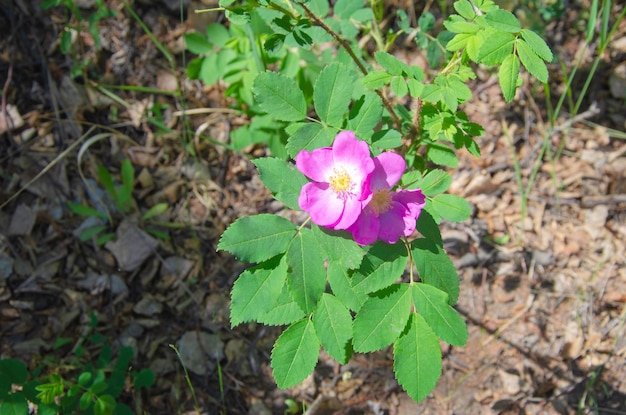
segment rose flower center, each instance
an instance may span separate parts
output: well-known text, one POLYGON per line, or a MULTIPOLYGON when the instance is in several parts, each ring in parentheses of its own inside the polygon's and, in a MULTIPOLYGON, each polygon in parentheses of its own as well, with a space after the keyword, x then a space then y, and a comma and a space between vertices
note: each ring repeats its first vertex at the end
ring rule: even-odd
POLYGON ((351 176, 342 168, 335 168, 332 175, 329 179, 329 184, 332 190, 336 193, 341 196, 346 196, 351 191, 353 186, 351 176))
POLYGON ((376 214, 379 215, 385 213, 390 208, 392 200, 391 192, 388 190, 382 189, 384 190, 379 190, 375 192, 369 204, 369 208, 376 214))

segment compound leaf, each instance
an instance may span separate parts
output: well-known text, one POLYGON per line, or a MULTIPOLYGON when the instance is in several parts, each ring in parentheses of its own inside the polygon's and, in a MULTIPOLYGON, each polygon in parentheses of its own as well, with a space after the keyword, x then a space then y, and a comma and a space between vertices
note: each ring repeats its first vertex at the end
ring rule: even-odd
POLYGON ((295 80, 278 73, 267 71, 258 74, 253 85, 253 93, 261 108, 268 113, 273 115, 277 120, 286 121, 299 121, 305 119, 307 109, 305 97, 302 91, 295 80))
POLYGON ((243 322, 252 320, 256 320, 273 308, 277 301, 282 291, 287 275, 287 266, 284 257, 277 257, 244 271, 237 279, 234 284, 231 295, 231 311, 230 316, 231 322, 231 326, 234 327, 243 322))
POLYGON ((517 51, 521 62, 529 73, 531 74, 541 82, 545 84, 548 80, 548 71, 546 65, 542 59, 534 52, 532 48, 524 39, 520 39, 517 43, 517 51))
POLYGON ((313 322, 318 337, 325 350, 336 360, 342 364, 346 364, 350 356, 349 349, 349 343, 352 336, 352 318, 350 313, 341 301, 333 295, 325 293, 320 300, 313 316, 313 322))
POLYGON ((413 313, 410 316, 406 331, 402 335, 394 344, 394 372, 399 383, 412 399, 418 402, 426 397, 436 385, 442 370, 442 358, 438 338, 421 315, 413 313))
POLYGON ((408 262, 408 256, 404 244, 401 242, 392 245, 379 241, 373 245, 371 249, 366 253, 360 266, 353 277, 353 288, 358 291, 366 293, 372 293, 387 287, 391 285, 400 278, 408 262))
POLYGON ((441 340, 453 345, 462 346, 466 344, 468 336, 467 326, 462 318, 456 310, 449 305, 448 300, 448 295, 436 287, 426 284, 418 283, 412 285, 412 290, 413 300, 416 308, 428 324, 441 340))
POLYGON ((293 324, 283 332, 275 342, 271 355, 271 365, 274 377, 278 386, 284 389, 294 386, 302 381, 313 371, 318 359, 320 344, 314 329, 313 323, 310 319, 306 318, 293 324))
POLYGON ((396 284, 386 289, 378 292, 367 299, 355 317, 353 328, 354 337, 353 342, 354 350, 360 352, 370 352, 382 349, 396 341, 405 328, 410 314, 411 302, 411 297, 408 284, 396 284))
POLYGON ((302 188, 308 181, 304 175, 297 170, 293 164, 277 158, 266 157, 254 160, 253 162, 259 171, 261 180, 267 188, 271 191, 273 196, 291 209, 299 210, 298 199, 302 188))
POLYGON ((240 218, 230 225, 222 235, 217 247, 218 250, 224 250, 229 252, 236 256, 240 261, 247 262, 261 262, 284 252, 296 233, 296 227, 288 220, 278 216, 270 214, 260 214, 240 218))
POLYGON ((457 302, 459 291, 459 278, 455 266, 445 252, 440 244, 436 244, 424 238, 415 239, 411 244, 411 250, 414 262, 418 272, 419 277, 427 284, 432 285, 440 289, 449 295, 449 302, 451 305, 457 302))

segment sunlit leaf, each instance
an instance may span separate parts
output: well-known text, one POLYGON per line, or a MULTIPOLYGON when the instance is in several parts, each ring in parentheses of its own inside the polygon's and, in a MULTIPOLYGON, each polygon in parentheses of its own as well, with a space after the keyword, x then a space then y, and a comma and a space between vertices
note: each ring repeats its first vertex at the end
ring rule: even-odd
POLYGON ((276 341, 271 354, 271 365, 274 377, 279 388, 289 388, 303 381, 313 370, 317 362, 320 348, 320 344, 314 329, 313 322, 307 318, 293 324, 282 333, 276 341))

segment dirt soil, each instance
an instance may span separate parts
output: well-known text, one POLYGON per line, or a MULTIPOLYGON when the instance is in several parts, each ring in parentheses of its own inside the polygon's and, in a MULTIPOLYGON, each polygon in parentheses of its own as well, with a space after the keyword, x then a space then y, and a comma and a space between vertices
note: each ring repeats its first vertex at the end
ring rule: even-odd
MULTIPOLYGON (((459 310, 470 326, 468 346, 453 349, 444 345, 444 373, 436 389, 420 404, 413 403, 394 380, 391 350, 356 356, 342 367, 323 354, 313 375, 297 388, 277 390, 269 366, 269 354, 280 329, 249 324, 230 329, 228 313, 229 291, 243 266, 215 248, 223 229, 240 216, 284 210, 265 190, 248 158, 266 154, 259 146, 237 154, 214 142, 228 143, 230 131, 248 121, 230 110, 222 88, 208 88, 185 77, 182 34, 207 22, 194 18, 181 21, 178 1, 138 2, 132 8, 175 57, 177 69, 173 72, 159 50, 119 1, 106 2, 119 12, 99 23, 101 47, 84 30, 76 36, 76 56, 61 54, 58 41, 67 19, 61 8, 44 13, 34 0, 0 1, 0 86, 2 90, 0 133, 0 357, 20 357, 33 369, 40 367, 71 377, 77 367, 66 364, 89 334, 99 333, 109 339, 114 351, 130 345, 136 353, 133 368, 150 368, 156 375, 156 385, 141 393, 124 392, 121 398, 139 414, 283 414, 289 407, 308 406, 308 414, 626 414, 626 140, 626 109, 623 91, 626 56, 626 24, 618 29, 593 78, 578 115, 560 114, 550 135, 544 89, 527 81, 511 106, 503 102, 496 79, 486 70, 473 84, 474 98, 464 106, 471 120, 485 126, 480 159, 462 153, 451 191, 467 198, 475 208, 471 219, 461 224, 443 223, 442 234, 462 277, 459 310), (154 228, 169 234, 169 240, 158 240, 137 214, 115 214, 117 239, 102 246, 79 239, 86 219, 67 210, 69 202, 93 204, 94 193, 104 197, 97 183, 97 167, 103 165, 118 179, 123 158, 134 164, 136 213, 163 201, 169 206, 154 228), (178 82, 185 88, 185 99, 134 90, 110 89, 119 99, 97 90, 96 85, 128 85, 175 91, 178 82), (186 363, 197 404, 171 345, 176 345, 186 363), (71 67, 88 59, 87 76, 70 77, 71 67), (191 134, 183 129, 182 103, 190 111, 191 134), (158 128, 148 117, 157 118, 168 128, 158 128), (147 111, 160 103, 163 112, 147 111)), ((551 66, 551 105, 566 89, 561 64, 569 71, 580 56, 582 66, 572 86, 574 101, 592 64, 594 49, 582 49, 587 1, 572 1, 565 13, 546 25, 546 36, 560 62, 551 66)), ((394 52, 414 65, 425 61, 422 52, 402 46, 394 52)), ((96 359, 100 347, 88 344, 83 360, 96 359)), ((91 1, 76 1, 87 12, 91 1)), ((624 4, 615 6, 616 17, 624 4)))

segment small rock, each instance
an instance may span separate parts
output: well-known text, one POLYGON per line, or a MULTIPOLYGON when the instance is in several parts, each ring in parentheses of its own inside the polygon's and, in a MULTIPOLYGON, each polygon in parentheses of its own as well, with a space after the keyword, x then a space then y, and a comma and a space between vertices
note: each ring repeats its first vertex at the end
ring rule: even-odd
POLYGON ((130 220, 126 218, 119 226, 117 230, 117 240, 113 242, 108 242, 105 246, 115 257, 120 268, 125 271, 133 271, 139 267, 153 252, 158 246, 158 241, 140 229, 130 220))
POLYGON ((626 98, 626 63, 623 63, 614 68, 609 78, 609 85, 611 94, 616 98, 621 99, 626 98))
POLYGON ((138 314, 150 317, 155 315, 160 314, 163 308, 163 304, 155 299, 152 295, 147 294, 133 307, 133 311, 138 314))
POLYGON ((19 235, 20 236, 29 235, 34 227, 36 220, 36 213, 28 206, 24 204, 20 204, 15 211, 12 217, 9 227, 8 231, 8 235, 13 236, 19 235))
POLYGON ((216 367, 214 361, 224 358, 224 344, 219 336, 210 334, 204 332, 190 331, 184 334, 177 343, 177 347, 181 358, 188 370, 198 375, 202 376, 206 375, 216 367))

